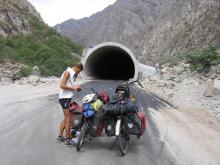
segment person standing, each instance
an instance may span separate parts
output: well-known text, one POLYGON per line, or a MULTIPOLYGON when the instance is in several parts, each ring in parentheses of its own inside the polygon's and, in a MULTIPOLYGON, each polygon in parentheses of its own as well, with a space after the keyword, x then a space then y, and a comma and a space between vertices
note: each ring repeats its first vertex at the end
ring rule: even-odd
POLYGON ((83 70, 83 66, 81 63, 77 63, 73 65, 72 68, 68 67, 63 73, 61 77, 60 87, 59 96, 59 102, 63 110, 64 117, 60 125, 59 134, 60 135, 56 138, 58 142, 62 142, 66 141, 65 145, 72 145, 70 133, 73 119, 73 115, 72 112, 69 111, 69 105, 71 101, 75 91, 80 91, 81 89, 81 87, 75 83, 76 79, 77 78, 79 73, 83 70), (63 136, 64 131, 65 129, 65 133, 66 137, 63 136))

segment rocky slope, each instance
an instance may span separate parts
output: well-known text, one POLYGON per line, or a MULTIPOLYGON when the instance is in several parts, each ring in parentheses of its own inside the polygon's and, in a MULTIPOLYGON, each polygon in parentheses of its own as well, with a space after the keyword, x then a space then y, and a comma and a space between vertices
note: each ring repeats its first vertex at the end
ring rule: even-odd
POLYGON ((143 40, 141 41, 140 48, 141 55, 140 60, 145 61, 151 61, 155 63, 159 61, 168 62, 181 54, 181 53, 204 47, 211 43, 220 44, 220 0, 178 0, 169 7, 156 21, 150 33, 146 33, 143 40))
POLYGON ((119 42, 129 47, 136 55, 138 59, 147 64, 154 64, 157 62, 166 62, 181 53, 195 48, 199 48, 207 45, 212 42, 216 43, 220 43, 220 27, 220 0, 160 0, 119 0, 113 5, 108 7, 104 10, 90 17, 79 20, 75 20, 71 19, 55 26, 58 31, 64 35, 75 39, 86 47, 89 47, 101 42, 110 41, 119 42))
POLYGON ((31 28, 29 23, 25 16, 22 14, 25 10, 26 11, 35 16, 39 18, 38 19, 42 20, 39 13, 36 10, 28 1, 24 0, 0 0, 0 37, 5 37, 9 35, 20 33, 22 33, 26 34, 31 32, 31 28))
POLYGON ((191 111, 196 114, 201 111, 204 110, 213 114, 220 117, 220 65, 213 66, 210 72, 206 74, 200 74, 196 72, 190 72, 190 65, 184 62, 179 62, 177 66, 171 67, 164 66, 160 69, 158 69, 158 73, 155 77, 148 79, 144 79, 142 83, 147 91, 155 94, 161 98, 167 101, 175 107, 182 110, 187 111, 191 111))

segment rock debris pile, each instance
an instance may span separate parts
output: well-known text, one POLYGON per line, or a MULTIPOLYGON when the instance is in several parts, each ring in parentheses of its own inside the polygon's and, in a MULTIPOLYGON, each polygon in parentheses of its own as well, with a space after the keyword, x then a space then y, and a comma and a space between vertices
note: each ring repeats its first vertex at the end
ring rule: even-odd
POLYGON ((149 91, 153 93, 166 100, 178 108, 184 109, 189 108, 196 108, 196 109, 200 108, 208 111, 220 117, 220 65, 215 66, 211 68, 209 72, 201 74, 202 73, 192 72, 190 69, 190 65, 184 62, 179 62, 176 66, 172 67, 167 67, 169 66, 164 65, 157 69, 157 75, 154 77, 149 79, 145 79, 143 82, 145 88, 149 91))

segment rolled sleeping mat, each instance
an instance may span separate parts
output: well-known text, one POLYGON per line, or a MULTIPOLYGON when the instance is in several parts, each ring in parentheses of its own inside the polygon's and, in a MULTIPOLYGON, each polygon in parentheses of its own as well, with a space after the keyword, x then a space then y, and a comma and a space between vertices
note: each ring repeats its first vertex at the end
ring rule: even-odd
POLYGON ((113 107, 109 107, 111 108, 106 111, 106 115, 118 115, 122 114, 135 113, 137 112, 137 108, 135 104, 129 104, 125 105, 117 105, 113 107))

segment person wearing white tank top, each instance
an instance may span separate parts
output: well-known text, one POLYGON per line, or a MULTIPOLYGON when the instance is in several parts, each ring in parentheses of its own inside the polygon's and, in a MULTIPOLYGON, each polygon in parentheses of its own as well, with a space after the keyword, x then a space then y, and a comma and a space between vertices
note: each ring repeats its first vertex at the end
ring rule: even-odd
POLYGON ((72 145, 70 137, 70 133, 71 127, 73 120, 73 115, 69 110, 69 105, 73 96, 75 91, 80 91, 81 89, 82 88, 78 85, 76 85, 75 81, 78 75, 83 69, 83 65, 80 63, 75 63, 72 68, 68 67, 63 73, 61 77, 60 87, 59 96, 59 101, 62 107, 63 111, 64 117, 60 125, 59 134, 58 138, 57 136, 57 140, 58 142, 62 142, 66 141, 66 145, 72 145), (65 129, 66 137, 63 136, 63 133, 65 129))

